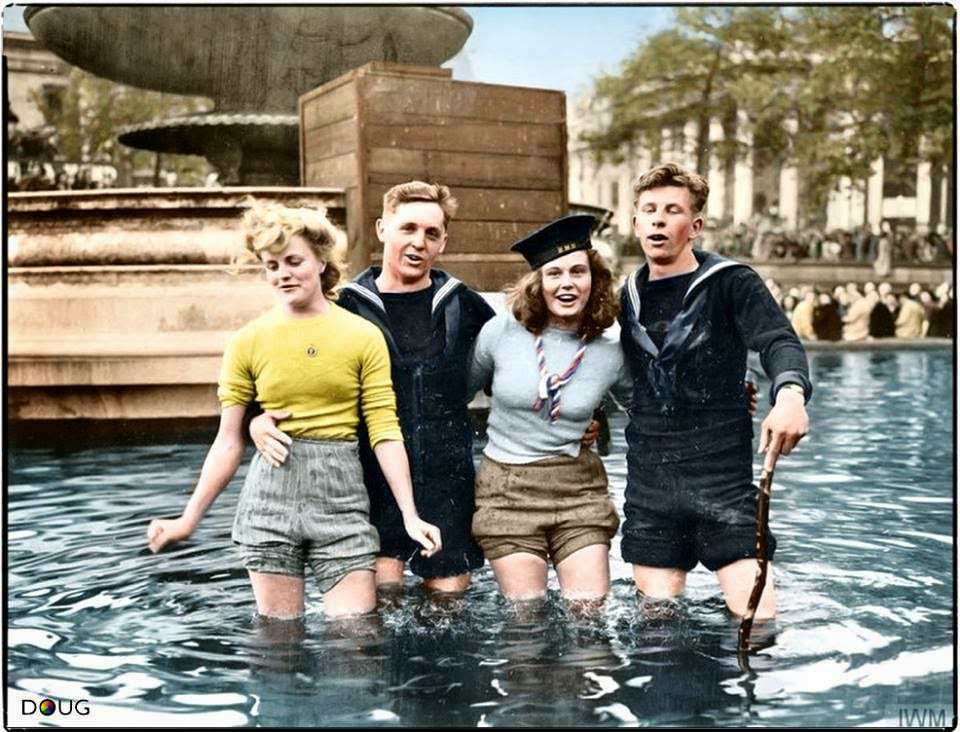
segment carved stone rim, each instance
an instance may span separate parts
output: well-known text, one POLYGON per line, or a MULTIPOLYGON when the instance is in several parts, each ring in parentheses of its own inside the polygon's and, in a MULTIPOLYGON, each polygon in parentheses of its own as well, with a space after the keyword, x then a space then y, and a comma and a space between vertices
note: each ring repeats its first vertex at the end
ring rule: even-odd
POLYGON ((298 115, 242 113, 202 113, 150 120, 146 122, 122 126, 118 132, 120 136, 136 132, 150 131, 175 127, 207 127, 218 126, 222 127, 239 126, 272 126, 295 127, 299 124, 298 115))

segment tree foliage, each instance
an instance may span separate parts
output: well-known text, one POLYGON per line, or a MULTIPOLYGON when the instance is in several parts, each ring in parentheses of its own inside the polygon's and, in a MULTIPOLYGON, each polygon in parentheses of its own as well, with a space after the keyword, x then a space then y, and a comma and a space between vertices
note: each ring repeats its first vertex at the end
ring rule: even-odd
POLYGON ((600 124, 582 137, 599 160, 622 161, 631 145, 640 144, 656 153, 662 131, 695 120, 697 169, 705 170, 712 152, 726 162, 747 151, 744 141, 752 138, 752 153, 763 162, 784 161, 798 166, 808 202, 819 206, 843 176, 862 185, 870 175, 873 162, 882 154, 913 163, 926 159, 940 165, 953 159, 953 40, 954 10, 948 6, 820 6, 795 7, 709 7, 677 9, 675 26, 647 38, 616 72, 596 79, 591 102, 600 124), (709 143, 710 119, 723 121, 728 138, 718 145, 709 143))
POLYGON ((160 156, 151 152, 126 148, 115 139, 123 127, 165 117, 203 111, 210 107, 210 101, 196 97, 185 97, 138 89, 113 82, 73 68, 62 93, 56 96, 35 93, 34 99, 47 124, 55 129, 53 142, 62 161, 77 163, 109 163, 118 169, 122 180, 134 170, 153 169, 159 172, 160 167, 177 173, 180 185, 201 185, 205 176, 211 169, 203 159, 195 156, 164 155, 160 156))

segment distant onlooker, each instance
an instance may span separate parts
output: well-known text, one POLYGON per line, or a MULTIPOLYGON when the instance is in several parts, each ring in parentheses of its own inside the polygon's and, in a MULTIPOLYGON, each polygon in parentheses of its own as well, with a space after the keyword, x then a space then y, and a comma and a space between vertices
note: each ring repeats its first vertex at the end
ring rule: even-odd
POLYGON ((919 260, 926 263, 933 262, 937 257, 938 252, 943 248, 943 237, 936 231, 930 231, 920 241, 918 255, 919 260))
POLYGON ((842 231, 840 238, 840 243, 841 247, 840 256, 843 260, 855 259, 855 244, 853 234, 849 231, 842 231))
POLYGON ((816 296, 813 290, 809 289, 804 295, 802 299, 798 302, 793 310, 791 317, 791 325, 799 338, 807 340, 812 340, 817 338, 813 325, 813 318, 816 296))
MULTIPOLYGON (((871 311, 879 302, 879 296, 873 291, 852 302, 843 318, 843 341, 857 341, 866 339, 870 334, 869 330, 871 311)), ((848 296, 851 290, 848 285, 848 296)), ((855 285, 852 290, 856 291, 855 285)))
POLYGON ((920 248, 918 240, 915 235, 907 234, 900 239, 900 246, 902 258, 903 261, 911 262, 917 260, 920 248))
POLYGON ((816 259, 820 259, 822 255, 822 250, 823 236, 815 229, 807 229, 801 236, 802 244, 806 251, 806 256, 816 259))
POLYGON ((954 338, 955 306, 953 295, 953 288, 949 287, 941 297, 940 301, 934 308, 929 319, 929 327, 927 333, 927 337, 954 338))
POLYGON ((853 238, 855 253, 855 258, 857 262, 863 262, 866 258, 872 254, 872 249, 871 242, 873 236, 868 225, 862 225, 855 230, 853 238))
POLYGON ((833 238, 833 236, 828 235, 822 243, 822 260, 836 262, 840 260, 842 247, 840 243, 833 238))
POLYGON ((850 301, 847 295, 846 289, 842 285, 838 285, 833 289, 832 298, 837 305, 841 318, 846 312, 850 301))
POLYGON ((899 306, 895 321, 895 333, 898 338, 923 338, 926 319, 924 309, 920 304, 906 295, 902 295, 899 299, 899 306))
POLYGON ((900 302, 896 295, 891 292, 881 295, 881 302, 887 307, 895 322, 900 311, 900 302))
POLYGON ((877 254, 873 264, 874 272, 881 277, 886 277, 890 272, 892 261, 893 236, 889 222, 884 221, 881 226, 881 231, 877 245, 877 254))
POLYGON ((842 323, 840 310, 838 302, 827 293, 821 293, 813 311, 813 329, 817 340, 828 341, 839 341, 842 336, 842 323))
POLYGON ((863 295, 854 282, 848 282, 845 289, 847 300, 847 305, 848 307, 859 300, 862 299, 863 295))
POLYGON ((868 325, 868 333, 871 338, 890 338, 895 336, 895 319, 888 306, 880 297, 879 293, 872 291, 865 296, 874 302, 869 314, 868 325))
POLYGON ((781 307, 785 315, 787 315, 788 319, 792 317, 792 314, 797 304, 797 298, 793 295, 788 294, 781 303, 781 307))

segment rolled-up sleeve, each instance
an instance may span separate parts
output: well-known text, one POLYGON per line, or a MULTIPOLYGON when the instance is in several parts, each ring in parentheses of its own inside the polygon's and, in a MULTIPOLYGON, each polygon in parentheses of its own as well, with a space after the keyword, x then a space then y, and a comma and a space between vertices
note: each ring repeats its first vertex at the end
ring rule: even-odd
POLYGON ((360 387, 362 408, 371 447, 382 441, 391 440, 403 441, 403 437, 396 411, 396 400, 391 377, 391 367, 388 347, 381 333, 374 328, 362 352, 360 366, 360 387))

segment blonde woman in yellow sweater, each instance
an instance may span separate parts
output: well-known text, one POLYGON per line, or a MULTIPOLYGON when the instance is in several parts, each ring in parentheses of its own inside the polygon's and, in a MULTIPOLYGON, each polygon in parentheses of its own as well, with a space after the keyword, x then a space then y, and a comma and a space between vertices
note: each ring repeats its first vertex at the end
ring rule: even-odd
POLYGON ((193 494, 179 519, 153 519, 147 530, 148 546, 153 552, 190 536, 208 508, 238 470, 244 451, 242 424, 247 405, 255 400, 265 409, 291 412, 280 427, 294 439, 288 461, 276 469, 255 454, 238 503, 232 536, 248 571, 260 615, 291 618, 304 614, 304 566, 309 565, 324 595, 324 611, 332 616, 370 612, 375 606, 374 562, 379 536, 368 520, 369 504, 358 456, 357 429, 361 405, 372 448, 402 512, 407 533, 431 555, 441 548, 440 530, 420 519, 414 504, 409 467, 395 408, 387 346, 378 327, 334 304, 341 267, 342 236, 321 211, 256 205, 244 215, 246 252, 260 260, 279 302, 272 310, 244 326, 230 339, 224 355, 218 389, 221 411, 219 430, 207 456, 193 494))

